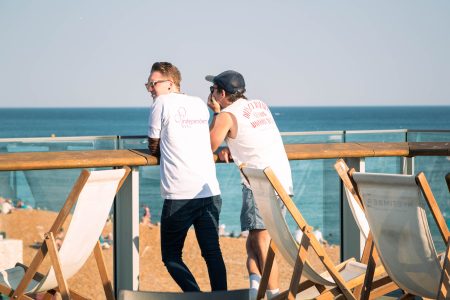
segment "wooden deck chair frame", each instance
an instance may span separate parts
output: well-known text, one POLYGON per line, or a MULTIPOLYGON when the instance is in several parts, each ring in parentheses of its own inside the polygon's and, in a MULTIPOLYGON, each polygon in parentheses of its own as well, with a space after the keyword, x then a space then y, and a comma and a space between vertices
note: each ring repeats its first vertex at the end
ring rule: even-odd
MULTIPOLYGON (((54 294, 60 292, 62 299, 87 299, 76 292, 70 289, 67 283, 67 279, 63 276, 57 248, 54 237, 65 222, 75 204, 80 194, 88 180, 90 173, 87 169, 83 169, 49 231, 45 235, 44 241, 29 266, 18 264, 15 265, 25 268, 25 274, 15 290, 0 284, 0 294, 6 295, 12 299, 33 299, 23 293, 32 279, 41 279, 44 275, 37 271, 44 259, 49 256, 51 264, 49 268, 53 266, 58 285, 58 288, 46 292, 44 299, 51 299, 54 294)), ((93 250, 106 298, 109 300, 115 298, 114 295, 112 283, 109 278, 101 247, 98 240, 93 250)), ((118 186, 116 193, 119 191, 125 180, 130 172, 130 168, 124 166, 125 172, 118 186)))
MULTIPOLYGON (((434 196, 427 180, 424 173, 420 171, 415 177, 415 181, 421 192, 426 203, 429 208, 431 213, 440 233, 443 240, 446 245, 445 255, 443 259, 441 277, 439 281, 439 285, 438 294, 436 295, 436 299, 450 299, 450 257, 449 253, 450 245, 450 232, 447 225, 445 220, 434 196)), ((400 298, 402 299, 413 299, 415 295, 407 293, 400 298)))
MULTIPOLYGON (((355 288, 354 292, 355 296, 361 299, 371 299, 379 297, 400 288, 386 275, 374 282, 373 272, 377 264, 380 263, 377 251, 376 250, 371 232, 369 231, 365 244, 361 258, 361 263, 367 264, 367 269, 364 284, 355 288)), ((351 175, 355 172, 354 168, 350 169, 343 159, 338 159, 334 166, 335 169, 341 179, 344 186, 351 193, 359 207, 364 211, 364 207, 357 189, 356 183, 355 183, 351 175)))
MULTIPOLYGON (((263 171, 266 177, 281 200, 284 204, 303 234, 299 247, 298 254, 291 279, 290 286, 288 290, 281 293, 272 299, 294 299, 298 293, 314 286, 321 294, 316 299, 331 299, 337 296, 343 296, 347 299, 357 299, 351 290, 363 284, 365 275, 364 274, 346 282, 339 272, 339 270, 343 269, 347 263, 354 260, 353 258, 335 266, 334 264, 313 233, 311 225, 310 227, 296 206, 281 184, 271 168, 265 168, 263 171), (331 289, 308 280, 299 284, 303 269, 307 259, 307 251, 310 246, 318 257, 336 284, 336 286, 331 289)), ((275 256, 278 251, 273 241, 271 241, 268 251, 266 263, 263 269, 262 276, 257 296, 257 299, 262 299, 267 288, 269 278, 275 256)), ((385 270, 379 267, 373 270, 373 276, 380 276, 385 270)), ((251 184, 245 172, 246 168, 243 164, 240 169, 247 181, 251 184)))
MULTIPOLYGON (((424 173, 420 171, 420 173, 416 175, 416 181, 420 189, 429 208, 445 244, 446 244, 446 249, 444 259, 442 272, 439 284, 439 289, 437 299, 450 299, 450 258, 449 254, 450 244, 450 232, 445 220, 434 196, 424 173)), ((447 179, 449 178, 447 173, 447 179)))

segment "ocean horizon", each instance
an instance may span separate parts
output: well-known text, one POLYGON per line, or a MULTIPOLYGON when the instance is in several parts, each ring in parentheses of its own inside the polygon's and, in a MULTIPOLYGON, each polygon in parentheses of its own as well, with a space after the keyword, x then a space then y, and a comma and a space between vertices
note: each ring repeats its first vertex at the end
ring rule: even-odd
MULTIPOLYGON (((0 138, 31 137, 66 136, 119 135, 146 135, 148 118, 150 107, 108 108, 0 108, 0 138)), ((271 106, 271 109, 279 129, 284 132, 350 130, 419 129, 434 129, 439 130, 450 129, 450 106, 379 106, 369 107, 361 106, 325 107, 271 106)))

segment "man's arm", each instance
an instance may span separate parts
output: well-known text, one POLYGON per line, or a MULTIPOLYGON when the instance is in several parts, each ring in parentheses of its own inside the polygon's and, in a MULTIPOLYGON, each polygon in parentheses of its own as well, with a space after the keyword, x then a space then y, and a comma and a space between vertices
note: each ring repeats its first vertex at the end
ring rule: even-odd
POLYGON ((233 124, 233 121, 230 113, 223 112, 214 116, 210 128, 210 132, 211 148, 213 152, 217 150, 219 146, 220 146, 227 136, 231 129, 233 124))
POLYGON ((150 153, 150 155, 152 155, 158 158, 159 160, 160 156, 160 139, 158 138, 152 138, 148 137, 148 146, 150 153))
POLYGON ((150 154, 158 158, 159 161, 160 155, 160 136, 162 125, 162 120, 163 102, 156 99, 153 104, 152 107, 149 118, 148 137, 148 147, 150 154))

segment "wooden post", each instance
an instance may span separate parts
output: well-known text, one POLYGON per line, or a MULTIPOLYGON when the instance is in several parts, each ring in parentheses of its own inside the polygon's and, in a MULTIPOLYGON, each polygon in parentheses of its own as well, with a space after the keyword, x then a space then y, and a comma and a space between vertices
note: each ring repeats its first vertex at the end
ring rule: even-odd
POLYGON ((408 175, 413 175, 414 173, 414 157, 402 157, 402 167, 401 174, 408 175))
MULTIPOLYGON (((355 221, 350 207, 347 200, 344 189, 341 182, 341 243, 341 261, 344 261, 353 257, 357 258, 361 258, 364 248, 365 244, 365 240, 360 231, 355 221)), ((349 168, 353 168, 359 172, 365 172, 365 158, 346 158, 345 161, 349 168)))

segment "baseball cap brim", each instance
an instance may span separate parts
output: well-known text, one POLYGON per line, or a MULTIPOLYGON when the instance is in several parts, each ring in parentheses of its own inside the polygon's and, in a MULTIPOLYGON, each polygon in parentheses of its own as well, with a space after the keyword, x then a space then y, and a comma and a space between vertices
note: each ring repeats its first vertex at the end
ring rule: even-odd
POLYGON ((213 82, 215 77, 214 75, 208 75, 204 77, 206 78, 205 79, 210 82, 213 82))

